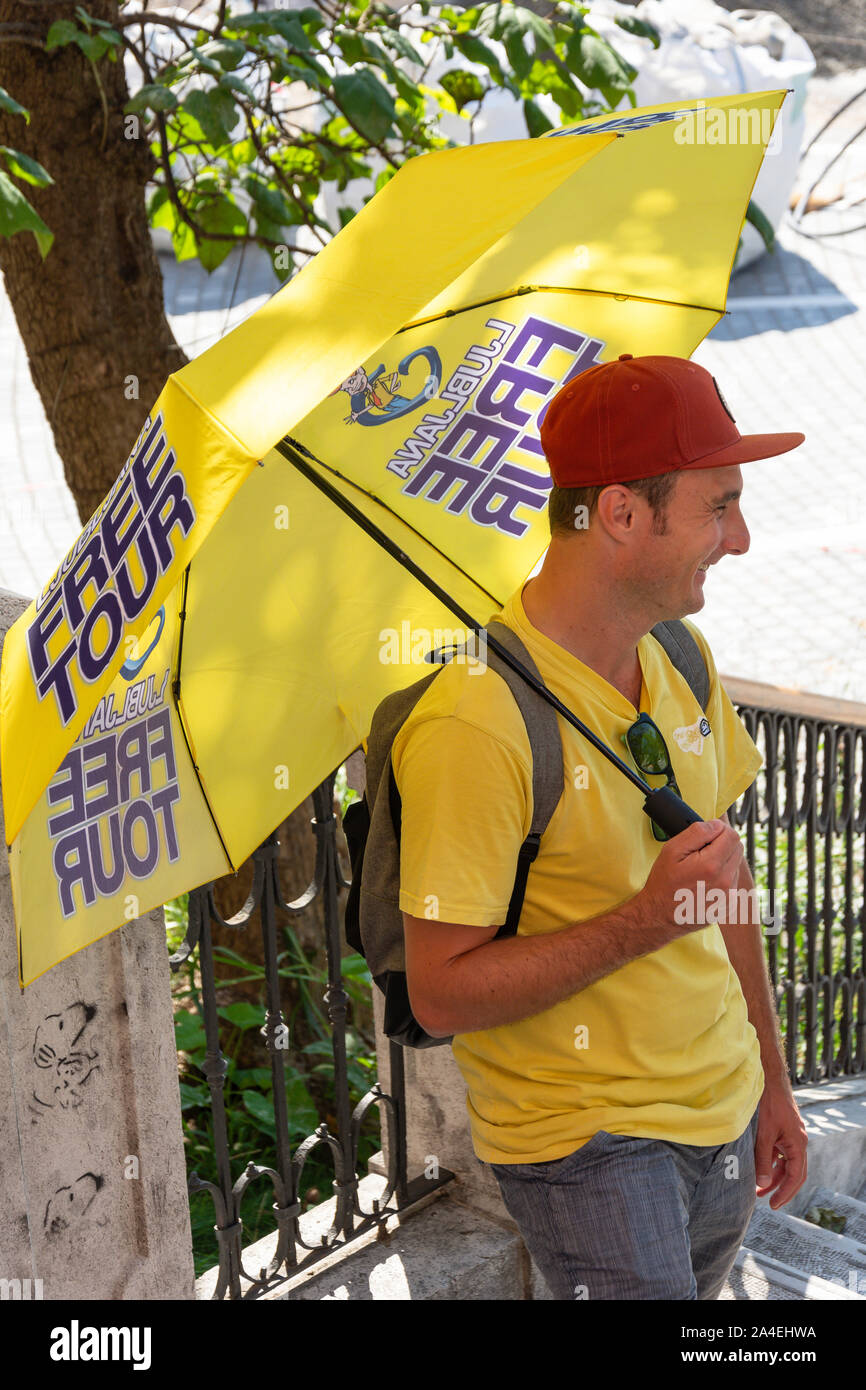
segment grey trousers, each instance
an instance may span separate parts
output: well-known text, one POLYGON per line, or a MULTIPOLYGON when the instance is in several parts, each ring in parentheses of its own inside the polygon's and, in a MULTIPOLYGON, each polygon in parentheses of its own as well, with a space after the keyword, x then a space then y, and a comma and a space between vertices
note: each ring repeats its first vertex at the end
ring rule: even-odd
POLYGON ((491 1165, 506 1206, 556 1300, 712 1300, 718 1297, 747 1229, 756 1201, 754 1151, 759 1106, 742 1136, 720 1147, 694 1146, 598 1131, 586 1144, 565 1158, 541 1163, 491 1165))

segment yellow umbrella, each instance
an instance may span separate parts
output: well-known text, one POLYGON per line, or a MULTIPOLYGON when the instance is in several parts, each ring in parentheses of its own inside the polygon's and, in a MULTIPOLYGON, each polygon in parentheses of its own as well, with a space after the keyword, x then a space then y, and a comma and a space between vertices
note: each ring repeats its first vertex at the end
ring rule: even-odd
POLYGON ((223 340, 169 378, 116 482, 42 592, 6 636, 0 675, 0 758, 22 984, 149 908, 234 869, 366 737, 374 707, 387 693, 424 675, 423 652, 461 637, 452 609, 416 576, 421 571, 479 624, 487 622, 537 562, 547 543, 546 506, 550 477, 538 443, 538 417, 564 380, 620 353, 689 355, 724 313, 728 281, 748 202, 785 91, 652 106, 588 121, 550 138, 468 147, 413 159, 286 288, 223 340), (375 538, 376 528, 415 568, 410 574, 375 538), (334 503, 343 497, 370 521, 367 531, 334 503))

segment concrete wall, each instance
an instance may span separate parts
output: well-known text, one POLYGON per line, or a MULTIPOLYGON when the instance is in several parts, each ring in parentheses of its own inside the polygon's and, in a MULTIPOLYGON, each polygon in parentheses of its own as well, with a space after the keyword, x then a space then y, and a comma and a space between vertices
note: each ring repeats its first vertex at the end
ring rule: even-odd
MULTIPOLYGON (((496 1180, 489 1167, 478 1159, 473 1149, 466 1103, 466 1086, 449 1045, 421 1050, 404 1049, 407 1126, 407 1174, 412 1179, 435 1161, 455 1174, 455 1182, 451 1190, 454 1199, 484 1214, 510 1230, 517 1230, 502 1200, 496 1180)), ((379 1081, 386 1094, 391 1094, 390 1044, 383 1031, 384 1009, 382 992, 373 989, 379 1081)), ((382 1150, 387 1160, 388 1140, 386 1127, 382 1126, 382 1150)))
MULTIPOLYGON (((24 990, 19 987, 8 857, 0 854, 0 1211, 0 1279, 41 1279, 44 1299, 186 1299, 194 1297, 194 1279, 168 964, 162 909, 146 914, 54 967, 24 990)), ((0 642, 29 601, 0 590, 0 642)))

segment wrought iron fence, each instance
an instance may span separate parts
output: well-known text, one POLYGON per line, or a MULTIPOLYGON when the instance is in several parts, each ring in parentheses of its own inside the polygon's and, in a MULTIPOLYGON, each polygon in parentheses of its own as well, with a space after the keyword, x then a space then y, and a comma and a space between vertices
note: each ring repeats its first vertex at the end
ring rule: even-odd
POLYGON ((866 1071, 866 982, 864 952, 866 921, 864 878, 866 871, 866 720, 859 722, 734 700, 742 720, 764 756, 764 768, 729 817, 741 832, 757 887, 773 895, 775 924, 766 935, 768 960, 792 1084, 806 1084, 866 1071))
MULTIPOLYGON (((286 902, 278 882, 275 833, 254 852, 254 885, 242 910, 226 921, 216 909, 212 884, 190 892, 188 937, 170 962, 177 970, 198 946, 207 1052, 202 1067, 211 1094, 217 1182, 191 1178, 190 1191, 210 1191, 215 1209, 220 1261, 215 1298, 255 1296, 277 1277, 292 1274, 381 1223, 453 1176, 407 1178, 403 1052, 395 1043, 390 1046, 391 1095, 375 1084, 351 1111, 346 1048, 347 995, 342 982, 338 889, 349 886, 340 869, 333 804, 334 773, 314 791, 316 859, 313 881, 297 900, 286 902), (276 1120, 276 1167, 250 1163, 236 1179, 232 1175, 223 1089, 228 1062, 221 1051, 211 921, 239 928, 258 914, 265 956, 266 1020, 261 1030, 270 1059, 276 1120), (277 940, 278 922, 301 913, 318 894, 323 898, 329 980, 324 999, 332 1030, 336 1132, 324 1121, 291 1152, 287 1111, 285 1025, 281 1004, 277 940), (333 1160, 336 1207, 331 1227, 319 1246, 306 1245, 299 1228, 301 1174, 312 1149, 325 1144, 333 1160), (241 1204, 249 1185, 262 1177, 272 1182, 278 1231, 276 1248, 268 1267, 253 1274, 243 1268, 241 1204), (359 1201, 358 1142, 362 1124, 372 1106, 381 1106, 387 1117, 387 1188, 370 1212, 359 1201)), ((742 834, 758 888, 774 895, 777 927, 767 933, 767 952, 793 1084, 861 1073, 866 1067, 866 978, 864 972, 866 837, 866 727, 752 704, 738 704, 739 714, 764 755, 765 769, 730 814, 742 834)))
POLYGON ((352 1110, 347 1071, 346 1024, 348 998, 341 975, 341 924, 338 906, 339 888, 350 886, 341 871, 336 842, 337 823, 334 808, 334 772, 313 792, 316 863, 312 882, 298 899, 285 901, 278 877, 276 831, 253 853, 254 884, 240 912, 225 920, 216 908, 212 883, 189 893, 189 926, 182 948, 169 959, 177 971, 198 947, 201 986, 200 992, 207 1046, 202 1068, 211 1096, 217 1183, 191 1175, 189 1192, 209 1191, 215 1210, 220 1269, 213 1298, 258 1297, 272 1282, 314 1264, 339 1246, 359 1237, 452 1179, 449 1170, 408 1179, 406 1165, 404 1061, 402 1047, 390 1043, 391 1094, 386 1094, 377 1082, 352 1110), (235 1180, 231 1170, 228 1125, 223 1091, 228 1065, 221 1049, 211 922, 230 928, 244 928, 256 917, 260 920, 265 964, 266 1019, 261 1031, 270 1060, 274 1103, 277 1159, 275 1168, 250 1162, 235 1180), (336 1133, 324 1121, 291 1152, 286 1083, 288 1030, 281 1006, 277 932, 280 919, 289 921, 305 910, 318 895, 322 897, 326 936, 328 985, 323 999, 332 1031, 336 1133), (249 1185, 262 1177, 272 1182, 278 1235, 275 1251, 267 1267, 252 1273, 243 1267, 241 1206, 249 1185), (335 1210, 330 1229, 316 1246, 307 1245, 300 1231, 302 1173, 312 1150, 325 1144, 334 1165, 335 1210), (364 1210, 359 1197, 358 1146, 364 1119, 373 1106, 381 1106, 387 1117, 387 1185, 369 1211, 364 1210))

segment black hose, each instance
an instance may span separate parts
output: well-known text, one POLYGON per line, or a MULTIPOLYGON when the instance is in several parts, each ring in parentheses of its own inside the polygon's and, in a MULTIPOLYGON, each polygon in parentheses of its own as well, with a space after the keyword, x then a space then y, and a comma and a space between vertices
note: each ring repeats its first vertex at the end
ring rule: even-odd
MULTIPOLYGON (((817 232, 808 232, 803 229, 802 222, 806 205, 814 190, 845 151, 852 144, 866 132, 865 122, 833 156, 810 186, 803 194, 794 210, 786 209, 785 220, 797 233, 810 239, 821 239, 827 237, 845 235, 866 228, 866 221, 840 230, 817 232)), ((866 92, 866 86, 847 100, 825 123, 812 138, 801 154, 801 163, 819 138, 840 115, 866 92)))

